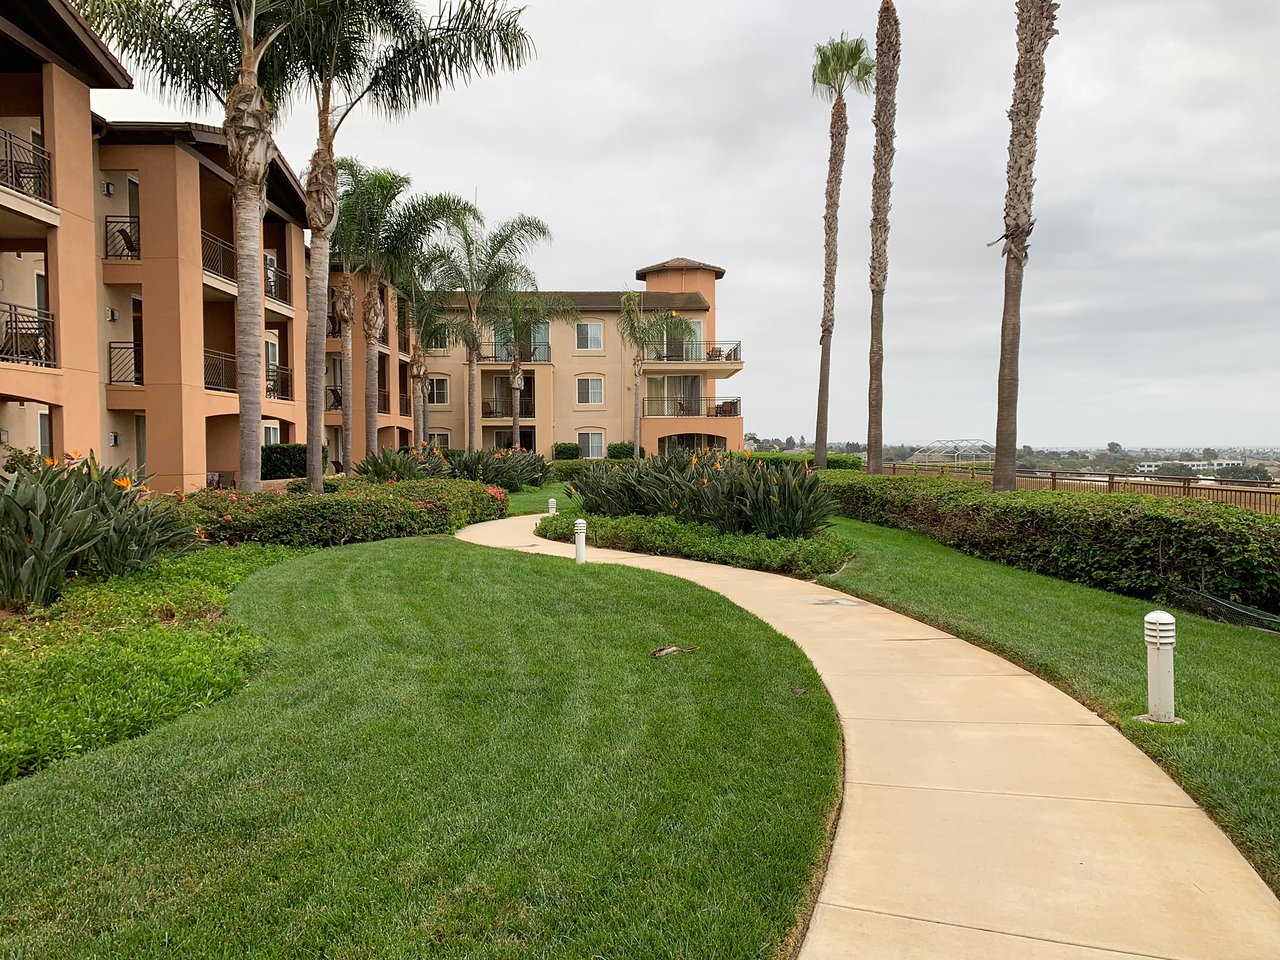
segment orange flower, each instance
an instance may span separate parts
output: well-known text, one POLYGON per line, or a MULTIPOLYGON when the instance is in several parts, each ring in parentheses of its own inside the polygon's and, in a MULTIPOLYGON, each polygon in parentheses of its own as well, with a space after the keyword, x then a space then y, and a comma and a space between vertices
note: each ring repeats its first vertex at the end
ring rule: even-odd
POLYGON ((707 478, 704 477, 701 482, 702 487, 706 487, 707 486, 709 482, 707 478))
POLYGON ((133 483, 131 478, 127 476, 122 476, 113 480, 113 484, 125 491, 131 490, 133 483))
POLYGON ((44 464, 49 467, 55 466, 58 462, 54 459, 49 457, 44 457, 44 464))
POLYGON ((745 450, 745 458, 750 459, 752 455, 752 451, 751 450, 747 450, 746 452, 745 450))
POLYGON ((80 459, 81 456, 79 451, 77 449, 73 449, 70 455, 72 459, 80 459))
POLYGON ((692 457, 691 465, 695 466, 698 462, 698 458, 696 454, 692 457))

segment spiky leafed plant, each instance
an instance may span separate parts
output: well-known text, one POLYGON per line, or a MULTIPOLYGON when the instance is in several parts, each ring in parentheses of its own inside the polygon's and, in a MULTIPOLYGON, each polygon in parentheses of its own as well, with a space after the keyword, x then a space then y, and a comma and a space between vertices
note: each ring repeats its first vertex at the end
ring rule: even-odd
POLYGON ((467 399, 467 451, 473 454, 477 450, 479 358, 489 317, 504 298, 515 292, 536 289, 536 278, 526 260, 536 246, 551 239, 550 229, 542 220, 528 215, 519 215, 486 231, 483 219, 473 211, 458 213, 445 221, 442 240, 428 250, 425 259, 429 287, 454 294, 460 307, 456 328, 457 340, 466 348, 468 368, 467 399))
POLYGON ((898 82, 901 40, 899 20, 893 0, 883 0, 880 8, 876 40, 875 91, 873 122, 875 129, 871 199, 871 250, 869 267, 871 298, 868 395, 867 473, 878 474, 883 472, 883 344, 884 296, 887 283, 889 218, 892 168, 895 152, 896 95, 898 82))
POLYGON ((443 90, 478 74, 521 66, 532 53, 531 41, 518 21, 523 9, 507 9, 505 0, 468 0, 442 5, 430 20, 422 18, 415 0, 322 0, 303 4, 281 41, 288 47, 290 59, 298 64, 316 104, 318 123, 317 143, 306 176, 307 217, 312 236, 308 303, 307 364, 308 482, 314 492, 322 490, 322 460, 325 339, 324 310, 328 301, 331 237, 338 217, 338 174, 333 143, 342 125, 362 101, 389 118, 401 117, 423 102, 435 101, 443 90))
POLYGON ((1059 4, 1050 0, 1017 0, 1017 52, 1012 101, 1008 114, 1011 126, 1008 154, 1003 236, 992 244, 1004 241, 1002 251, 1005 261, 1004 290, 998 387, 993 489, 1008 491, 1016 489, 1017 417, 1022 286, 1029 241, 1035 222, 1032 215, 1035 161, 1037 149, 1037 126, 1043 107, 1046 47, 1056 32, 1056 14, 1059 4))
POLYGON ((875 62, 870 58, 865 38, 851 40, 843 32, 840 37, 816 46, 811 85, 815 96, 831 103, 829 164, 825 193, 824 226, 824 267, 823 304, 820 328, 820 362, 815 439, 815 467, 826 467, 830 382, 831 344, 835 321, 835 286, 838 256, 837 242, 840 192, 848 129, 845 95, 849 90, 867 94, 872 88, 875 62))
POLYGON ((635 350, 633 361, 634 384, 633 459, 639 460, 641 455, 641 412, 644 356, 646 345, 654 342, 685 341, 694 336, 694 327, 688 319, 670 310, 664 310, 644 313, 642 295, 634 291, 628 291, 621 297, 618 327, 620 338, 635 350))
POLYGON ((530 350, 530 360, 536 360, 534 334, 552 323, 573 323, 579 318, 579 310, 569 299, 558 296, 528 292, 511 294, 496 303, 486 320, 496 342, 506 344, 509 352, 509 379, 512 407, 512 437, 514 446, 520 447, 520 406, 524 385, 523 364, 525 351, 530 350))
POLYGON ((377 400, 378 343, 385 324, 384 281, 393 281, 397 275, 411 273, 420 260, 424 247, 434 231, 453 217, 474 215, 474 208, 464 200, 448 194, 403 196, 411 182, 407 176, 385 168, 369 168, 350 157, 336 160, 340 175, 339 222, 334 232, 333 245, 341 262, 363 278, 366 290, 359 306, 366 343, 365 455, 377 452, 377 400))
POLYGON ((263 386, 263 276, 262 231, 267 173, 277 153, 272 136, 277 103, 287 96, 298 75, 286 58, 272 48, 304 5, 303 0, 77 0, 80 10, 94 28, 146 73, 163 97, 201 110, 216 102, 223 106, 228 163, 232 177, 233 226, 237 283, 235 343, 240 442, 239 486, 248 491, 260 490, 263 386))

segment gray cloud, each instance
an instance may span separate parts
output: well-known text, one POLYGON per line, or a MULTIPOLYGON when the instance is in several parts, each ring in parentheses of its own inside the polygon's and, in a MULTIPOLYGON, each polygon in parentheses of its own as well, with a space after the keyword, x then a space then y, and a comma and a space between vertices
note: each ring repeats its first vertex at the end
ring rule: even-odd
MULTIPOLYGON (((827 152, 827 108, 809 94, 812 45, 842 30, 874 36, 877 3, 742 4, 724 0, 605 5, 584 0, 531 0, 526 16, 540 56, 520 74, 486 78, 395 125, 360 115, 343 130, 339 150, 413 174, 416 188, 473 195, 491 218, 534 212, 551 222, 557 242, 534 261, 546 288, 609 288, 633 285, 635 267, 677 254, 720 263, 729 270, 719 292, 720 336, 745 340, 748 368, 724 387, 744 396, 748 430, 812 436, 821 286, 821 216, 827 152)), ((1271 67, 1280 11, 1258 0, 1166 0, 1158 9, 1138 0, 1070 0, 1060 10, 1061 34, 1051 45, 1038 168, 1036 227, 1024 298, 1020 439, 1035 444, 1279 443, 1280 425, 1276 365, 1280 350, 1280 127, 1275 123, 1280 77, 1271 67)), ((989 242, 1001 233, 1014 25, 1013 3, 900 4, 904 42, 886 318, 886 436, 901 441, 992 434, 1003 265, 989 242)), ((842 209, 832 436, 860 440, 865 434, 868 191, 871 148, 870 101, 853 100, 842 209)), ((310 153, 315 124, 300 104, 278 137, 287 156, 300 168, 310 153)), ((179 115, 138 94, 95 97, 98 110, 120 119, 179 115)))

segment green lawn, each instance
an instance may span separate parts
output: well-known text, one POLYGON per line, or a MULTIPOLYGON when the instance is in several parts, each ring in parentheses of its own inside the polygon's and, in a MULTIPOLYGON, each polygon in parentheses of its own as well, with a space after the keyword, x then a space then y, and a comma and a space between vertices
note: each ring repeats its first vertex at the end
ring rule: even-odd
POLYGON ((351 958, 763 958, 777 955, 807 903, 839 789, 839 724, 814 671, 794 645, 714 593, 646 571, 511 554, 437 537, 366 544, 318 552, 262 570, 236 589, 229 612, 238 623, 268 640, 266 670, 242 691, 140 737, 56 765, 0 788, 0 956, 30 958, 318 957, 351 958), (655 659, 648 652, 662 644, 698 645, 698 652, 655 659))
POLYGON ((916 533, 841 519, 835 530, 856 542, 857 555, 844 570, 823 582, 899 611, 983 646, 1047 679, 1100 712, 1167 769, 1216 818, 1276 890, 1280 892, 1280 636, 1221 624, 1179 611, 1176 667, 1178 715, 1190 721, 1182 726, 1153 726, 1132 719, 1146 711, 1146 655, 1142 637, 1142 617, 1157 605, 1053 579, 970 557, 916 533))
POLYGON ((527 487, 517 493, 509 494, 509 515, 522 515, 547 513, 548 498, 556 498, 560 507, 564 507, 569 499, 564 490, 565 483, 552 481, 540 488, 527 487))

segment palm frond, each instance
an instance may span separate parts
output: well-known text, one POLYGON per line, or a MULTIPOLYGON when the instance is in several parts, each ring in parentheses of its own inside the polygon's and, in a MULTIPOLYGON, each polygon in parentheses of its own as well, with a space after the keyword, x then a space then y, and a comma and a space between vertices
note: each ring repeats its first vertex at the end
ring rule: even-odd
POLYGON ((873 88, 875 64, 865 38, 859 37, 851 40, 843 31, 840 36, 815 47, 814 64, 812 70, 812 87, 814 95, 826 102, 833 102, 851 90, 866 94, 873 88))

